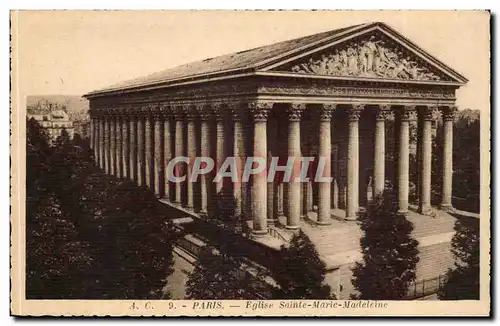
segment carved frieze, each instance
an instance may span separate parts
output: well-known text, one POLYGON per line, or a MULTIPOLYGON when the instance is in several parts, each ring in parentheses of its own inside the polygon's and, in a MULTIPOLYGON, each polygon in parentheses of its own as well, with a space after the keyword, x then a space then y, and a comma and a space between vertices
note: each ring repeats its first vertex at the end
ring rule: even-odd
POLYGON ((372 34, 368 36, 364 36, 345 43, 340 44, 333 49, 313 56, 289 66, 287 70, 298 73, 333 76, 345 76, 392 79, 437 81, 448 80, 451 79, 419 58, 400 45, 379 35, 372 34))
POLYGON ((398 88, 356 86, 342 87, 336 86, 329 84, 316 84, 308 86, 304 86, 281 83, 271 83, 260 86, 258 91, 263 94, 282 95, 322 96, 343 96, 376 97, 397 97, 427 99, 455 99, 455 93, 453 89, 432 88, 428 89, 416 88, 408 88, 404 87, 398 88))

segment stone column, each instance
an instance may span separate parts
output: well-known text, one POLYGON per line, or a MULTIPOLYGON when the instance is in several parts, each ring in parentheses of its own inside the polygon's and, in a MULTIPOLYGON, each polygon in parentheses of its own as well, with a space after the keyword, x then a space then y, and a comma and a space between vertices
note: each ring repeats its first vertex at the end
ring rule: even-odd
POLYGON ((106 169, 105 168, 105 118, 104 114, 100 111, 99 120, 99 165, 102 170, 106 169))
POLYGON ((112 114, 110 117, 109 141, 110 159, 109 158, 110 166, 110 171, 109 173, 114 176, 116 176, 116 117, 116 113, 114 110, 112 114))
MULTIPOLYGON (((336 105, 322 105, 320 109, 319 120, 319 158, 323 158, 325 161, 323 172, 323 177, 327 178, 331 177, 331 121, 332 111, 335 110, 336 105)), ((326 225, 331 224, 331 182, 318 182, 318 216, 317 223, 320 225, 326 225)))
POLYGON ((116 149, 115 151, 116 155, 115 158, 116 172, 116 176, 119 178, 123 178, 122 157, 122 114, 123 114, 121 110, 117 112, 115 123, 115 136, 116 134, 115 145, 116 149))
POLYGON ((187 126, 187 156, 189 159, 189 163, 187 169, 187 176, 186 180, 187 190, 187 203, 186 208, 190 209, 194 209, 194 190, 195 182, 190 181, 192 173, 193 165, 194 161, 196 157, 196 124, 197 112, 195 107, 191 106, 186 107, 187 126))
POLYGON ((338 160, 338 155, 339 151, 338 148, 338 144, 339 143, 335 144, 332 150, 332 162, 334 175, 334 179, 332 182, 332 204, 331 202, 332 208, 337 209, 339 208, 339 190, 338 181, 339 177, 338 160))
POLYGON ((154 146, 153 141, 153 133, 152 126, 153 128, 152 117, 152 113, 153 107, 147 107, 147 111, 145 117, 145 161, 145 183, 147 187, 154 190, 154 173, 153 168, 154 164, 153 149, 154 146))
POLYGON ((109 113, 110 112, 106 112, 105 119, 105 123, 104 134, 105 132, 104 139, 104 169, 106 174, 110 174, 110 123, 111 117, 109 113))
POLYGON ((375 197, 383 194, 385 186, 385 122, 386 118, 390 111, 390 105, 380 105, 377 109, 376 115, 375 130, 374 148, 373 187, 373 197, 375 197))
MULTIPOLYGON (((252 232, 254 236, 262 236, 267 234, 267 167, 263 172, 252 176, 251 204, 253 223, 253 230, 252 232)), ((253 141, 253 157, 260 157, 267 161, 267 128, 266 124, 269 110, 273 107, 271 103, 256 102, 258 103, 250 103, 250 111, 252 115, 254 128, 253 141)))
POLYGON ((90 148, 93 150, 95 150, 95 143, 94 145, 95 136, 94 134, 96 130, 95 125, 95 119, 93 110, 91 110, 89 111, 90 117, 90 148))
MULTIPOLYGON (((216 122, 216 150, 215 167, 215 171, 218 171, 220 167, 223 163, 226 157, 224 140, 225 138, 225 127, 224 122, 225 114, 224 109, 226 108, 222 105, 218 104, 218 105, 214 106, 214 115, 216 122)), ((216 183, 215 190, 216 194, 220 194, 223 190, 224 183, 222 179, 221 181, 216 183)))
POLYGON ((399 113, 399 143, 398 166, 398 212, 404 214, 408 212, 409 182, 409 144, 410 129, 409 131, 410 121, 416 118, 415 106, 405 106, 399 113))
POLYGON ((174 199, 170 191, 170 185, 169 176, 167 172, 167 167, 169 163, 173 156, 171 129, 172 108, 164 104, 161 108, 164 119, 163 122, 163 142, 164 164, 164 198, 172 202, 174 199))
POLYGON ((300 162, 301 153, 300 142, 300 121, 302 113, 306 108, 305 104, 299 103, 292 103, 288 109, 288 121, 289 125, 288 130, 288 157, 294 158, 294 165, 291 179, 287 186, 288 196, 288 212, 286 229, 298 229, 299 227, 301 211, 300 212, 301 200, 301 183, 294 180, 300 176, 301 163, 300 162))
MULTIPOLYGON (((175 124, 175 157, 184 156, 184 113, 181 107, 176 107, 174 112, 175 124)), ((182 183, 178 181, 175 185, 175 198, 174 203, 178 205, 182 205, 182 183)), ((181 162, 175 165, 175 172, 174 172, 176 176, 182 176, 184 170, 184 166, 181 162)))
POLYGON ((348 112, 349 129, 348 134, 347 163, 347 194, 346 217, 347 220, 356 220, 359 207, 359 122, 361 111, 365 108, 360 105, 354 105, 348 112))
POLYGON ((434 107, 423 107, 419 112, 421 116, 419 120, 422 124, 419 142, 421 156, 419 160, 421 164, 419 174, 420 179, 419 182, 419 188, 420 192, 419 197, 419 211, 421 214, 428 215, 432 213, 431 208, 431 180, 432 158, 432 125, 435 109, 434 107))
POLYGON ((142 186, 146 184, 145 177, 145 123, 144 118, 145 120, 144 114, 147 112, 141 112, 137 116, 137 160, 136 158, 137 166, 137 182, 138 186, 142 186))
POLYGON ((284 184, 282 183, 280 183, 277 188, 278 190, 278 208, 277 206, 278 212, 278 217, 283 216, 284 216, 284 184))
POLYGON ((244 144, 243 139, 242 112, 239 110, 242 108, 234 104, 231 108, 231 112, 232 118, 234 122, 233 135, 233 155, 235 159, 237 167, 236 175, 237 181, 233 183, 233 197, 235 201, 235 210, 234 215, 238 218, 242 216, 242 205, 243 201, 242 196, 242 174, 244 167, 245 161, 244 144))
POLYGON ((453 163, 453 126, 456 107, 443 107, 443 151, 442 174, 442 198, 440 208, 447 211, 453 211, 452 202, 452 185, 453 163))
POLYGON ((122 154, 121 158, 122 170, 122 178, 130 178, 129 159, 130 144, 129 135, 129 121, 128 110, 123 110, 122 123, 122 128, 121 126, 122 134, 122 154))
POLYGON ((163 133, 163 124, 161 112, 158 107, 153 113, 154 127, 154 176, 154 188, 155 194, 160 198, 162 194, 163 179, 164 169, 164 156, 163 133))
MULTIPOLYGON (((210 130, 209 124, 212 113, 210 105, 203 105, 197 107, 199 116, 201 121, 201 157, 210 157, 211 153, 210 130)), ((209 207, 208 206, 212 199, 211 192, 211 174, 207 173, 200 176, 200 182, 201 196, 200 200, 201 204, 200 209, 200 215, 207 216, 209 207)))
MULTIPOLYGON (((100 166, 100 148, 99 150, 100 138, 99 140, 100 134, 99 129, 100 125, 99 116, 95 116, 94 116, 93 121, 94 125, 94 138, 92 144, 93 142, 93 151, 96 165, 100 166)), ((97 113, 95 112, 94 111, 94 115, 97 113)))
POLYGON ((138 169, 137 168, 137 114, 134 112, 132 107, 129 114, 129 165, 128 163, 129 169, 129 175, 131 180, 136 181, 138 180, 137 173, 138 169))

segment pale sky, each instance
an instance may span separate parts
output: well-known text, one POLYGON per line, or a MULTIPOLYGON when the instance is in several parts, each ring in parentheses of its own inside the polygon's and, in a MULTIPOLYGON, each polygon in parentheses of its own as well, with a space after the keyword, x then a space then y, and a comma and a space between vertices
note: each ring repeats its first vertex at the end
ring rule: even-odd
POLYGON ((58 11, 20 12, 12 23, 18 32, 13 38, 13 48, 18 50, 20 95, 61 94, 78 95, 132 78, 145 75, 182 64, 219 55, 248 49, 285 40, 360 23, 380 21, 388 24, 425 50, 469 79, 469 83, 457 92, 457 104, 460 109, 467 108, 489 110, 489 16, 487 12, 426 11, 333 11, 301 12, 201 11, 58 11))

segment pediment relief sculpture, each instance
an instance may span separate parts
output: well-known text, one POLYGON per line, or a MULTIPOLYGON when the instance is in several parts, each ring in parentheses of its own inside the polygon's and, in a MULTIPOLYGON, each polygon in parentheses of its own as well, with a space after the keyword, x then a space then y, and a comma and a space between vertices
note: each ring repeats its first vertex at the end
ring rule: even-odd
POLYGON ((306 61, 294 64, 288 68, 291 72, 335 76, 349 76, 379 78, 399 79, 410 80, 447 80, 447 78, 426 66, 422 61, 407 53, 402 48, 387 41, 373 36, 367 38, 352 41, 346 45, 342 44, 331 52, 319 54, 311 57, 306 61))

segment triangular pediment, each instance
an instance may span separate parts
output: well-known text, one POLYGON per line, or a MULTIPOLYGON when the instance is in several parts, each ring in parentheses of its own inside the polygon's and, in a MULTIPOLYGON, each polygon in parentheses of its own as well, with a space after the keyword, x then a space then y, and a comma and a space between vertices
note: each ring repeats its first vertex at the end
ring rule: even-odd
POLYGON ((321 76, 401 80, 467 83, 465 78, 393 30, 388 30, 382 26, 376 26, 366 31, 361 31, 355 34, 308 49, 299 54, 287 58, 281 62, 276 62, 262 70, 302 74, 307 74, 321 76))

